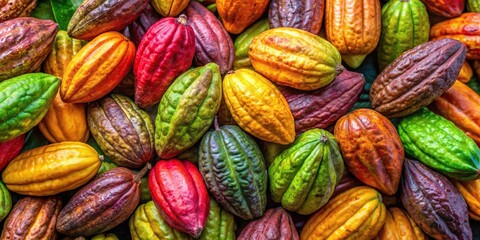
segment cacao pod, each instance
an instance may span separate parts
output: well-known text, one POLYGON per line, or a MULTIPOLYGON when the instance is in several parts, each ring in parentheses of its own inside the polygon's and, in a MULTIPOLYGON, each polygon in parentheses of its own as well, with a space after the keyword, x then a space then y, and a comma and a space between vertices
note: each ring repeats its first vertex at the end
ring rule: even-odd
POLYGON ((191 0, 151 0, 151 2, 153 6, 158 13, 164 17, 175 17, 179 15, 188 5, 190 1, 191 0))
POLYGON ((118 167, 102 174, 76 192, 63 209, 60 211, 56 225, 56 229, 60 233, 71 236, 92 236, 109 230, 126 220, 132 214, 139 203, 140 195, 140 180, 151 165, 147 164, 136 176, 132 171, 122 167, 118 167))
POLYGON ((468 83, 471 79, 473 76, 473 70, 469 63, 466 60, 463 65, 457 78, 457 80, 458 80, 464 83, 468 83))
POLYGON ((466 0, 466 7, 468 12, 475 12, 480 13, 480 1, 478 0, 466 0))
POLYGON ((52 48, 58 27, 56 23, 50 20, 44 20, 28 17, 20 17, 5 21, 0 23, 0 56, 0 82, 23 74, 33 72, 40 67, 42 63, 50 52, 52 48))
POLYGON ((476 179, 478 180, 468 181, 454 181, 455 186, 461 194, 465 200, 468 207, 468 214, 471 219, 478 221, 480 221, 480 179, 476 179))
POLYGON ((349 66, 353 68, 358 68, 368 54, 372 52, 376 47, 380 38, 382 28, 380 0, 326 0, 325 15, 325 27, 327 40, 336 47, 342 56, 343 61, 349 66))
POLYGON ((10 193, 6 187, 1 181, 0 184, 0 221, 2 221, 10 213, 12 206, 12 199, 10 193))
POLYGON ((366 184, 375 188, 388 195, 392 195, 396 193, 400 179, 404 157, 404 148, 394 125, 385 117, 373 110, 369 109, 356 109, 339 119, 335 125, 334 133, 335 137, 338 141, 343 158, 348 170, 360 180, 366 184))
POLYGON ((90 103, 88 107, 88 126, 96 142, 102 150, 111 160, 115 165, 130 168, 138 168, 144 166, 148 161, 152 160, 155 154, 154 143, 154 127, 147 113, 139 108, 134 102, 127 97, 116 94, 112 94, 97 101, 90 103))
POLYGON ((337 49, 330 43, 326 40, 309 32, 300 29, 290 28, 275 28, 264 31, 254 38, 250 45, 248 54, 251 62, 256 71, 275 83, 301 90, 314 90, 325 86, 332 82, 336 76, 342 72, 344 68, 341 64, 341 56, 337 49))
POLYGON ((464 0, 422 0, 422 1, 426 6, 429 11, 434 14, 440 16, 447 18, 452 18, 461 15, 464 9, 464 0))
POLYGON ((100 158, 95 149, 87 144, 79 142, 60 142, 39 147, 23 152, 12 160, 2 173, 2 180, 9 190, 23 195, 40 196, 48 196, 74 189, 84 184, 94 177, 98 170, 101 164, 100 158))
POLYGON ((385 223, 379 233, 375 238, 375 240, 409 240, 413 239, 418 240, 423 240, 428 239, 422 231, 408 214, 403 210, 397 207, 392 207, 387 210, 386 214, 385 223))
POLYGON ((235 234, 236 226, 234 215, 229 212, 225 210, 212 198, 210 198, 210 208, 207 221, 205 227, 202 232, 201 237, 200 235, 199 240, 215 240, 213 239, 222 240, 236 240, 235 234))
POLYGON ((320 89, 312 91, 302 91, 285 87, 280 87, 279 89, 288 102, 291 111, 295 120, 295 132, 299 134, 311 128, 319 128, 324 129, 333 124, 342 116, 346 114, 353 106, 361 93, 366 82, 362 74, 345 70, 341 74, 337 76, 333 82, 326 86, 320 89))
POLYGON ((134 21, 127 27, 130 38, 137 48, 139 46, 141 41, 148 30, 153 24, 157 22, 160 18, 150 4, 147 4, 146 8, 144 10, 136 20, 134 21))
POLYGON ((81 40, 69 37, 67 32, 63 30, 59 30, 56 34, 55 40, 51 51, 43 63, 43 68, 44 72, 53 75, 57 77, 62 78, 67 67, 74 55, 76 55, 86 43, 86 41, 81 40))
POLYGON ((45 115, 57 92, 60 85, 60 79, 51 75, 43 73, 28 73, 0 82, 0 143, 8 141, 25 133, 38 124, 45 115))
POLYGON ((0 171, 4 171, 3 170, 8 164, 8 163, 18 155, 23 147, 25 140, 25 134, 16 137, 8 141, 1 143, 0 144, 0 171))
POLYGON ((382 198, 379 192, 370 187, 364 186, 359 186, 342 193, 332 199, 323 207, 308 219, 301 232, 300 236, 302 240, 321 240, 325 239, 334 240, 347 239, 351 240, 358 239, 373 239, 381 229, 385 221, 386 213, 386 208, 382 202, 382 198))
POLYGON ((243 229, 238 238, 238 240, 272 240, 281 239, 300 240, 299 236, 292 219, 288 212, 283 209, 283 208, 280 207, 267 210, 264 215, 260 218, 256 220, 249 222, 247 226, 243 229))
POLYGON ((402 182, 401 199, 404 207, 412 218, 423 231, 435 239, 472 239, 472 231, 469 222, 467 208, 465 201, 460 193, 450 181, 442 175, 428 168, 424 165, 417 161, 405 159, 402 182))
POLYGON ((268 16, 270 28, 286 27, 297 28, 316 34, 319 34, 322 24, 325 4, 325 0, 308 0, 304 1, 286 0, 272 0, 269 6, 268 16))
POLYGON ((194 57, 195 51, 195 37, 193 29, 187 25, 187 21, 186 16, 182 15, 177 19, 170 17, 164 18, 152 25, 144 36, 139 46, 135 56, 134 67, 135 83, 134 81, 135 95, 135 102, 139 107, 144 108, 154 105, 159 102, 170 84, 181 74, 190 67, 194 57))
POLYGON ((57 197, 50 197, 46 198, 36 197, 23 197, 16 203, 11 212, 5 221, 0 239, 4 240, 9 239, 56 239, 58 234, 55 229, 55 224, 61 208, 61 200, 57 197))
POLYGON ((254 37, 255 37, 262 32, 269 29, 269 24, 268 19, 263 19, 249 27, 243 32, 237 36, 234 42, 235 54, 233 65, 235 70, 243 68, 248 68, 253 69, 250 59, 248 55, 249 47, 254 37))
POLYGON ((67 103, 86 103, 94 101, 104 96, 114 89, 130 71, 135 55, 135 46, 131 41, 121 34, 117 32, 105 32, 96 37, 85 45, 77 54, 73 56, 64 73, 60 90, 62 100, 67 103))
POLYGON ((266 10, 269 4, 270 0, 254 0, 250 1, 236 0, 216 0, 216 7, 225 28, 229 33, 236 34, 243 32, 246 28, 252 24, 261 17, 266 10))
POLYGON ((298 136, 294 143, 293 143, 279 155, 275 159, 268 169, 271 195, 273 201, 280 202, 285 209, 306 215, 315 212, 328 202, 335 188, 339 183, 344 171, 344 165, 337 141, 332 134, 322 129, 311 129, 298 136))
POLYGON ((207 189, 200 173, 195 165, 186 160, 171 159, 169 160, 159 160, 148 175, 149 188, 154 202, 161 215, 170 226, 176 229, 189 234, 196 238, 199 237, 206 223, 209 211, 209 198, 207 189))
POLYGON ((239 69, 226 74, 223 81, 223 96, 227 106, 234 119, 241 128, 250 134, 262 140, 281 144, 285 145, 293 142, 295 137, 295 129, 293 116, 287 102, 275 85, 261 75, 250 69, 239 69))
POLYGON ((215 130, 207 132, 202 139, 199 151, 199 170, 209 190, 218 203, 228 211, 241 218, 247 220, 257 218, 262 216, 265 210, 267 201, 266 190, 267 192, 267 172, 262 154, 258 146, 252 138, 242 131, 239 127, 232 125, 228 125, 220 127, 215 123, 215 130))
POLYGON ((352 188, 359 186, 361 186, 365 185, 352 174, 347 170, 345 168, 344 173, 339 183, 336 187, 331 197, 332 198, 333 198, 341 193, 346 191, 352 188))
POLYGON ((431 103, 433 100, 451 87, 455 81, 465 60, 466 47, 461 42, 451 39, 442 39, 440 40, 427 42, 405 52, 383 70, 374 81, 370 90, 370 96, 372 107, 383 115, 389 118, 402 117, 410 114, 431 103))
POLYGON ((12 19, 22 17, 28 17, 36 7, 37 5, 37 0, 3 0, 0 4, 0 22, 6 21, 12 19))
POLYGON ((72 37, 84 40, 91 40, 103 33, 111 31, 118 31, 123 29, 140 16, 141 12, 147 7, 149 0, 118 0, 114 2, 107 0, 86 0, 81 3, 76 10, 68 23, 67 32, 72 37))
POLYGON ((430 30, 430 39, 433 40, 448 38, 457 40, 461 42, 466 46, 467 50, 466 58, 476 60, 480 59, 480 13, 465 13, 460 16, 456 18, 440 22, 432 26, 430 30))
POLYGON ((461 130, 455 126, 452 122, 432 112, 425 108, 423 108, 413 114, 403 118, 398 125, 398 132, 403 144, 406 153, 434 170, 439 172, 453 179, 465 181, 476 179, 480 177, 480 150, 476 143, 461 130))
POLYGON ((91 238, 91 240, 119 240, 117 236, 116 235, 112 233, 107 233, 109 234, 99 234, 91 238))
POLYGON ((204 66, 189 70, 181 75, 173 82, 165 93, 158 107, 158 111, 155 123, 155 149, 159 157, 165 159, 171 158, 193 146, 203 135, 207 131, 213 120, 220 106, 222 89, 222 80, 218 65, 214 63, 210 63, 204 66))

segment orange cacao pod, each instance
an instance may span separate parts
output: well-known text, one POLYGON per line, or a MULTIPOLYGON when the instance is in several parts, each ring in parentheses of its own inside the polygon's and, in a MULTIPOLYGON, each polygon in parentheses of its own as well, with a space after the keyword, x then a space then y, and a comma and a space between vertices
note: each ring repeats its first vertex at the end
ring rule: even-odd
POLYGON ((480 221, 480 179, 476 179, 478 180, 468 181, 454 181, 454 183, 456 187, 459 191, 465 200, 467 204, 468 208, 468 213, 470 218, 477 221, 480 221))
POLYGON ((457 80, 462 82, 464 83, 468 83, 471 79, 473 76, 473 70, 469 63, 466 60, 463 65, 457 78, 457 80))
POLYGON ((248 1, 238 0, 217 0, 216 3, 217 10, 222 20, 223 24, 225 28, 229 33, 238 34, 242 32, 249 26, 259 19, 266 10, 269 5, 270 0, 252 0, 248 1))
POLYGON ((413 239, 418 240, 423 240, 427 239, 426 235, 422 231, 408 214, 407 212, 397 207, 392 207, 387 210, 386 215, 385 223, 379 233, 374 240, 409 240, 413 239))

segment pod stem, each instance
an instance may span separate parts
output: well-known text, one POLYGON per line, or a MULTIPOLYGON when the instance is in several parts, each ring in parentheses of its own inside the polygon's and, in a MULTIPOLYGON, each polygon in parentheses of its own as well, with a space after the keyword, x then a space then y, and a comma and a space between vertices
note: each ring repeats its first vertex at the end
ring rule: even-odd
POLYGON ((320 138, 320 140, 322 143, 326 143, 328 141, 328 137, 327 136, 322 134, 320 138))
POLYGON ((218 116, 215 116, 214 119, 214 127, 216 131, 220 130, 220 129, 218 121, 218 116))
POLYGON ((141 179, 147 172, 152 167, 150 162, 147 162, 147 163, 135 177, 134 180, 135 182, 139 182, 141 179))
POLYGON ((346 71, 346 68, 342 65, 340 64, 335 67, 335 71, 337 76, 341 74, 345 69, 346 71))
POLYGON ((103 162, 104 160, 104 156, 103 155, 99 155, 99 160, 103 162))
POLYGON ((187 23, 187 16, 184 14, 182 14, 177 18, 177 22, 181 24, 186 25, 187 23))

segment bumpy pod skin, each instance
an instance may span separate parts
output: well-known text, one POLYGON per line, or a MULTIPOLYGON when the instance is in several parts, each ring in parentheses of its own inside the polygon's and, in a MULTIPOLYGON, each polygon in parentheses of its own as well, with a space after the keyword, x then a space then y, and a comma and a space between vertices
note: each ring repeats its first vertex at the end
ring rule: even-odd
POLYGON ((449 180, 441 174, 434 171, 417 161, 408 159, 405 159, 403 176, 401 186, 401 200, 408 213, 423 231, 435 239, 472 239, 472 230, 469 224, 467 205, 461 194, 449 180))
POLYGON ((466 202, 468 207, 468 213, 470 218, 477 221, 480 221, 480 179, 476 179, 478 180, 468 181, 453 181, 456 187, 462 195, 466 202))
POLYGON ((465 4, 465 0, 422 0, 422 1, 426 6, 429 11, 434 14, 440 16, 447 18, 452 18, 461 15, 464 9, 465 4))
POLYGON ((188 5, 190 1, 191 0, 151 0, 151 3, 156 11, 161 15, 164 17, 177 17, 188 5))
POLYGON ((12 19, 22 17, 27 17, 30 15, 37 5, 37 0, 2 0, 0 3, 0 22, 6 21, 12 19))
POLYGON ((149 3, 147 6, 137 19, 130 24, 126 29, 130 38, 137 48, 139 46, 143 37, 151 26, 155 23, 161 19, 149 3))
POLYGON ((252 221, 243 229, 238 238, 238 240, 252 240, 263 239, 268 240, 281 239, 300 240, 299 236, 292 219, 288 212, 282 208, 278 207, 267 210, 263 216, 259 219, 252 221))
POLYGON ((255 37, 262 32, 268 30, 269 26, 268 19, 263 19, 254 24, 249 27, 243 32, 235 38, 234 44, 235 54, 233 65, 234 69, 237 70, 243 68, 248 68, 253 69, 249 56, 248 57, 249 46, 255 37))
POLYGON ((375 240, 409 240, 413 239, 418 240, 423 240, 427 239, 427 237, 406 211, 396 207, 392 207, 387 210, 385 223, 379 233, 375 238, 375 240))
POLYGON ((224 209, 210 196, 210 208, 207 221, 199 240, 235 240, 236 238, 235 232, 237 227, 235 221, 234 215, 228 211, 224 209))
POLYGON ((228 32, 234 34, 238 34, 242 32, 249 26, 255 22, 259 18, 260 18, 267 8, 270 2, 269 0, 253 0, 249 1, 237 0, 216 0, 216 7, 225 28, 228 32))
POLYGON ((272 0, 269 6, 268 14, 269 24, 271 28, 285 27, 298 28, 315 34, 319 34, 322 24, 323 16, 324 14, 325 0, 308 0, 304 1, 288 0, 272 0))

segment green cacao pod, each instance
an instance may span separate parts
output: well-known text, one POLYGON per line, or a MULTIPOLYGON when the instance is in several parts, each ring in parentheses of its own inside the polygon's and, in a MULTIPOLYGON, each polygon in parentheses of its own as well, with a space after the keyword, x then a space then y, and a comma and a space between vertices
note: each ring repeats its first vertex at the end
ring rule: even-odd
POLYGON ((115 165, 130 168, 138 168, 142 166, 153 158, 155 154, 154 145, 154 128, 152 123, 148 114, 137 106, 134 101, 122 95, 116 94, 112 94, 97 101, 90 103, 88 107, 88 124, 92 135, 101 149, 112 161, 115 165))
POLYGON ((431 168, 453 179, 463 181, 473 180, 479 178, 480 174, 480 150, 474 141, 458 128, 450 121, 432 112, 425 108, 423 108, 411 115, 404 117, 398 125, 398 132, 406 153, 431 168))
POLYGON ((260 33, 269 29, 269 23, 267 18, 263 20, 259 21, 248 28, 236 38, 234 42, 235 54, 234 61, 233 66, 234 64, 234 69, 249 68, 253 69, 253 67, 248 56, 249 46, 255 36, 259 35, 260 33))
POLYGON ((114 163, 103 161, 102 161, 101 165, 98 171, 96 176, 97 176, 102 173, 107 172, 112 169, 117 167, 114 163))
POLYGON ((22 75, 0 82, 0 142, 4 142, 14 138, 28 131, 40 122, 45 115, 58 90, 60 83, 60 79, 51 75, 43 73, 30 73, 22 75))
POLYGON ((161 240, 165 239, 174 240, 186 240, 191 238, 186 234, 169 226, 157 209, 153 201, 150 201, 146 203, 139 206, 131 216, 129 222, 129 227, 132 238, 132 240, 161 240))
POLYGON ((279 155, 270 166, 268 170, 270 182, 270 189, 273 201, 280 202, 285 209, 306 215, 314 212, 327 203, 341 179, 344 173, 344 164, 337 141, 333 135, 325 130, 313 128, 299 135, 293 144, 279 155))
POLYGON ((382 29, 377 51, 380 70, 382 70, 404 52, 420 44, 427 42, 429 39, 429 33, 430 29, 429 18, 425 5, 419 0, 393 0, 386 3, 382 9, 382 29))
POLYGON ((475 12, 480 13, 480 0, 466 0, 466 7, 468 12, 475 12))
POLYGON ((166 159, 174 157, 183 151, 193 146, 203 135, 207 131, 213 120, 220 106, 222 94, 222 80, 218 65, 214 63, 210 63, 204 66, 189 70, 179 76, 169 87, 162 98, 158 107, 158 111, 155 124, 155 148, 159 157, 166 159))
POLYGON ((99 234, 91 238, 91 240, 119 240, 119 239, 116 235, 112 233, 107 233, 109 234, 99 234))
POLYGON ((6 187, 1 181, 0 184, 0 221, 2 221, 9 213, 12 207, 12 201, 10 193, 6 187))
POLYGON ((210 208, 206 224, 203 230, 201 236, 197 239, 202 240, 236 240, 235 235, 236 225, 234 215, 229 212, 225 210, 212 198, 210 198, 210 208))
POLYGON ((227 125, 220 127, 215 123, 215 130, 207 132, 202 139, 199 154, 199 169, 210 192, 218 203, 226 210, 246 220, 257 218, 263 215, 266 205, 267 173, 263 156, 258 146, 253 139, 237 126, 233 125, 227 125))

